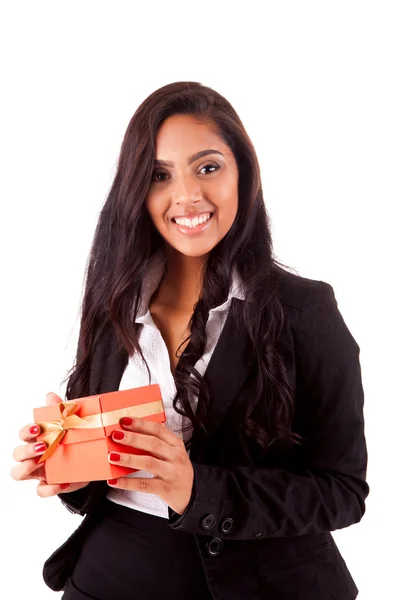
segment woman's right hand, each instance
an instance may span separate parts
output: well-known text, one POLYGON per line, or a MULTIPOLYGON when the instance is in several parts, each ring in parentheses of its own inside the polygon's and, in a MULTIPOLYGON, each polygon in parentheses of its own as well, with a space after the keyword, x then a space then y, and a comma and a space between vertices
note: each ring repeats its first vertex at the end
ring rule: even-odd
MULTIPOLYGON (((43 442, 37 442, 36 438, 40 433, 40 427, 35 424, 28 424, 21 429, 19 433, 20 438, 25 444, 16 447, 13 452, 13 459, 18 462, 11 470, 11 476, 16 480, 25 480, 38 479, 37 494, 42 497, 47 497, 56 495, 60 493, 65 493, 72 492, 87 486, 90 482, 78 483, 48 484, 46 480, 45 473, 44 464, 37 465, 37 461, 44 452, 48 446, 43 442)), ((56 404, 62 401, 61 397, 54 393, 50 392, 46 397, 46 405, 56 404)))

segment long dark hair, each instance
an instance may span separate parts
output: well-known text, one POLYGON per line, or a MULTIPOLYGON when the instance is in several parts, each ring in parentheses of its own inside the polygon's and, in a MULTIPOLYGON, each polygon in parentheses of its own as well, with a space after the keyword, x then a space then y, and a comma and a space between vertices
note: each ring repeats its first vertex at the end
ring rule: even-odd
POLYGON ((190 419, 190 427, 201 427, 205 433, 204 419, 210 399, 207 383, 193 367, 204 352, 206 340, 205 327, 209 310, 226 300, 231 284, 232 268, 236 267, 246 289, 246 302, 232 302, 231 312, 248 334, 255 356, 255 370, 254 389, 239 424, 245 434, 264 450, 277 439, 297 443, 301 436, 291 430, 294 407, 294 399, 282 355, 280 339, 284 323, 284 310, 277 290, 276 265, 282 265, 273 255, 270 221, 264 204, 258 160, 252 143, 239 117, 229 102, 216 91, 197 82, 176 82, 161 87, 144 100, 131 119, 123 139, 114 180, 99 217, 86 268, 77 354, 67 385, 66 398, 71 399, 89 395, 90 367, 95 347, 104 332, 111 328, 119 344, 129 355, 136 351, 144 359, 138 340, 138 331, 135 319, 139 306, 142 284, 151 257, 165 242, 154 226, 145 207, 145 200, 153 175, 157 131, 163 120, 175 114, 189 114, 213 126, 234 154, 239 169, 238 210, 235 221, 227 234, 210 252, 204 268, 202 292, 190 320, 190 350, 181 355, 174 374, 177 393, 173 401, 176 411, 190 419), (194 393, 198 398, 197 413, 193 412, 189 397, 194 393))

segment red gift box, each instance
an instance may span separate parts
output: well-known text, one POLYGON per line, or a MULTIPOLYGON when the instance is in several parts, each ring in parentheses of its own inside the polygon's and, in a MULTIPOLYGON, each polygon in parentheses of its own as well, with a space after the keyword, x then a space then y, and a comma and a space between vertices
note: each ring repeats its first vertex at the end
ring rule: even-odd
POLYGON ((149 453, 137 448, 120 444, 111 438, 112 431, 123 428, 118 423, 123 416, 138 417, 147 420, 164 423, 166 419, 159 384, 152 385, 84 397, 73 400, 34 409, 34 422, 41 427, 41 434, 37 437, 38 441, 45 441, 48 447, 42 458, 44 464, 47 483, 52 484, 95 481, 116 478, 138 470, 109 463, 108 456, 111 451, 145 455, 149 453))

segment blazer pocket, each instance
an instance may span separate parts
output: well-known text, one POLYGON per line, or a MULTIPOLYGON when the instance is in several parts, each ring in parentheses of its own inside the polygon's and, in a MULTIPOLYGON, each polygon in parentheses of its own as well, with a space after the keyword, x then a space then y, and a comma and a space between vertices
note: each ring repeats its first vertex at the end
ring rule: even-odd
POLYGON ((259 567, 259 573, 263 594, 267 598, 277 598, 281 600, 332 600, 334 591, 334 564, 331 544, 327 541, 311 549, 290 558, 270 562, 259 567))

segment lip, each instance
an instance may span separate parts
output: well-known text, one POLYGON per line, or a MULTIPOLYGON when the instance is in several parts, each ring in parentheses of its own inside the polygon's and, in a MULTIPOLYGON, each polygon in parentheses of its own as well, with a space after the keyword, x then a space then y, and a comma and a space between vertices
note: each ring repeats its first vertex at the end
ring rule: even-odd
MULTIPOLYGON (((175 228, 180 232, 186 235, 195 235, 202 232, 209 227, 214 217, 214 213, 211 213, 211 217, 205 222, 200 224, 195 227, 189 227, 177 224, 177 223, 171 220, 171 225, 175 228)), ((197 213, 200 214, 206 214, 204 213, 197 213)), ((206 211, 209 213, 210 211, 206 211)))
POLYGON ((170 219, 183 218, 187 218, 192 219, 196 217, 200 217, 202 215, 213 213, 212 211, 202 211, 200 212, 192 212, 179 215, 175 215, 170 219))

